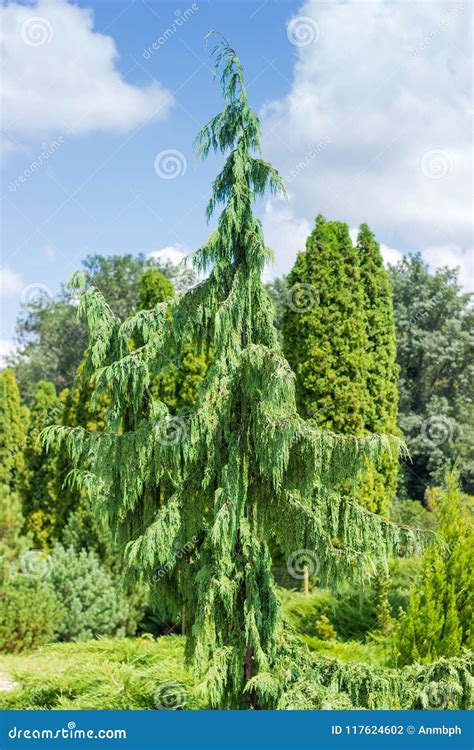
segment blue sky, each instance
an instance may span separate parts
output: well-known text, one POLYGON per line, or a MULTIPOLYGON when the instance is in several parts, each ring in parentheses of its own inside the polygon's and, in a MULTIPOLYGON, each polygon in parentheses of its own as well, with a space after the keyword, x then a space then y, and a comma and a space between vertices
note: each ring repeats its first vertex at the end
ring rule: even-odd
POLYGON ((469 4, 461 2, 394 3, 383 0, 322 3, 266 0, 159 2, 155 0, 104 0, 72 3, 65 0, 40 0, 28 3, 6 3, 3 9, 3 64, 2 264, 3 352, 9 349, 20 304, 39 288, 56 293, 88 253, 168 252, 174 257, 197 248, 210 231, 203 216, 210 185, 221 160, 195 163, 191 147, 198 128, 221 108, 219 89, 213 79, 203 36, 213 27, 227 35, 244 63, 249 96, 262 121, 264 154, 281 172, 287 183, 290 201, 267 200, 259 206, 268 242, 276 251, 277 263, 267 276, 288 271, 318 212, 349 223, 351 229, 368 220, 377 233, 387 260, 397 260, 403 252, 420 250, 431 265, 460 265, 463 284, 469 289, 472 277, 470 104, 471 94, 469 4))

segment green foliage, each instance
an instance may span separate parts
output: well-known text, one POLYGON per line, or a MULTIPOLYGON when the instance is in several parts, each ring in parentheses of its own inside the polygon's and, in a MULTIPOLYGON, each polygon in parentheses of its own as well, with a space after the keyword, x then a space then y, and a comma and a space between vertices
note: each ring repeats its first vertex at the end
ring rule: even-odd
POLYGON ((53 383, 58 392, 72 384, 86 345, 86 337, 84 327, 76 321, 77 309, 64 294, 57 299, 52 299, 48 296, 41 296, 22 308, 16 327, 17 351, 11 356, 11 364, 14 368, 23 400, 30 405, 33 400, 36 386, 41 379, 53 383))
POLYGON ((57 456, 46 452, 38 438, 41 430, 50 425, 58 422, 61 417, 61 405, 53 384, 43 381, 39 381, 36 388, 31 409, 24 455, 25 469, 21 489, 27 529, 32 533, 35 545, 43 549, 47 548, 57 532, 57 528, 61 521, 58 517, 57 498, 57 456))
MULTIPOLYGON (((314 230, 307 241, 306 250, 298 255, 294 268, 284 282, 271 289, 276 309, 280 311, 285 354, 297 377, 297 402, 302 415, 313 417, 318 425, 343 434, 397 433, 397 368, 391 287, 384 267, 379 245, 367 225, 361 225, 356 247, 352 245, 347 225, 318 216, 314 230), (281 301, 286 295, 286 304, 281 301)), ((369 510, 387 515, 396 488, 398 463, 394 457, 384 456, 377 466, 369 467, 357 491, 358 501, 369 510)))
POLYGON ((51 562, 51 571, 47 579, 47 585, 56 596, 65 612, 57 625, 58 639, 68 641, 81 641, 104 635, 122 636, 136 630, 136 622, 131 621, 131 613, 125 596, 121 594, 113 580, 94 553, 84 549, 77 551, 71 547, 67 549, 57 544, 52 551, 51 562))
POLYGON ((427 668, 417 665, 399 670, 349 662, 313 655, 305 670, 300 667, 297 671, 298 676, 290 690, 283 695, 278 707, 285 709, 302 710, 364 708, 371 710, 469 709, 473 708, 474 682, 472 678, 472 657, 468 656, 451 660, 443 659, 427 668))
MULTIPOLYGON (((23 399, 29 404, 33 400, 35 388, 40 379, 53 383, 58 393, 72 387, 87 344, 87 336, 83 325, 78 321, 75 300, 65 289, 55 299, 47 292, 35 295, 34 300, 23 306, 17 323, 17 351, 11 358, 11 365, 14 367, 23 399)), ((89 256, 82 262, 88 282, 100 289, 117 315, 123 319, 135 311, 142 274, 151 261, 147 261, 143 255, 133 256, 129 254, 106 256, 99 255, 89 256)), ((168 264, 162 266, 153 261, 153 265, 162 269, 167 276, 176 273, 174 268, 168 264)))
POLYGON ((145 271, 141 279, 138 297, 137 310, 149 310, 157 304, 172 299, 175 292, 172 282, 162 273, 154 268, 150 268, 145 271))
POLYGON ((265 287, 273 304, 274 310, 274 325, 280 333, 282 328, 288 297, 288 282, 287 277, 280 277, 266 283, 265 287))
POLYGON ((30 545, 31 540, 27 536, 23 535, 24 519, 21 500, 17 492, 12 492, 8 486, 4 485, 0 485, 0 563, 17 561, 30 545))
POLYGON ((443 269, 431 274, 419 255, 404 259, 390 269, 390 278, 393 286, 398 358, 400 369, 400 426, 405 436, 412 460, 404 468, 404 490, 407 497, 423 500, 426 487, 441 484, 447 468, 457 461, 464 489, 474 495, 474 316, 469 295, 461 293, 456 270, 443 269))
POLYGON ((388 581, 388 577, 384 572, 375 579, 375 592, 376 596, 375 601, 375 611, 378 629, 385 635, 389 635, 393 629, 393 619, 389 600, 388 581))
MULTIPOLYGON (((58 644, 44 647, 34 654, 3 656, 0 660, 0 669, 10 674, 18 685, 18 689, 0 694, 0 710, 35 710, 42 709, 71 710, 156 710, 162 685, 174 684, 179 701, 184 700, 186 709, 203 709, 208 704, 184 665, 184 638, 169 636, 155 640, 102 639, 84 644, 58 644)), ((472 660, 468 657, 440 661, 428 667, 413 666, 400 670, 387 669, 373 665, 362 665, 304 652, 300 645, 288 653, 291 663, 287 677, 287 691, 283 694, 278 707, 284 709, 346 709, 359 708, 382 709, 470 709, 473 701, 472 660)))
POLYGON ((364 297, 357 254, 350 238, 348 226, 340 222, 328 221, 318 215, 314 229, 307 241, 305 252, 299 253, 294 267, 287 279, 289 303, 286 309, 282 327, 286 356, 297 377, 297 402, 302 416, 313 417, 318 425, 342 434, 353 433, 360 435, 364 434, 368 399, 367 384, 367 359, 368 342, 364 308, 364 297), (311 297, 298 303, 298 290, 307 286, 314 291, 311 297))
POLYGON ((19 390, 17 384, 14 371, 10 369, 6 369, 0 372, 0 484, 8 486, 12 490, 18 489, 24 469, 23 453, 26 434, 25 429, 25 422, 28 417, 27 410, 21 406, 19 390))
POLYGON ((398 368, 396 364, 396 347, 392 288, 384 266, 379 244, 367 224, 361 224, 357 240, 357 252, 364 295, 364 306, 367 324, 368 346, 367 386, 368 400, 364 422, 366 429, 375 432, 395 433, 397 424, 398 391, 397 384, 398 368))
POLYGON ((113 710, 156 710, 161 686, 177 685, 177 699, 184 699, 186 708, 193 709, 206 707, 194 692, 192 678, 184 666, 184 638, 169 636, 157 640, 103 639, 86 643, 64 643, 45 647, 31 656, 13 656, 1 658, 0 669, 9 672, 21 687, 14 691, 0 694, 0 709, 113 710))
POLYGON ((96 254, 88 257, 82 262, 85 272, 91 283, 106 297, 111 308, 118 317, 123 320, 134 312, 136 308, 142 276, 146 268, 146 261, 143 253, 136 256, 129 254, 122 255, 104 256, 96 254))
POLYGON ((0 651, 13 653, 36 648, 55 639, 56 624, 61 612, 56 596, 41 581, 23 574, 10 572, 5 569, 0 574, 2 595, 0 599, 0 651))
MULTIPOLYGON (((155 398, 163 402, 171 412, 177 412, 186 407, 192 406, 196 399, 199 385, 205 374, 207 367, 207 358, 202 354, 198 354, 191 341, 184 345, 182 354, 178 362, 172 362, 156 375, 151 386, 151 390, 155 398)), ((158 304, 167 302, 173 299, 175 292, 172 282, 161 272, 154 268, 149 268, 142 277, 139 295, 138 311, 154 308, 158 304)))
POLYGON ((438 519, 439 531, 443 544, 430 547, 425 554, 421 579, 413 586, 407 611, 401 616, 396 635, 396 652, 399 663, 403 665, 414 661, 428 663, 442 656, 455 656, 460 654, 463 647, 473 647, 474 527, 471 513, 467 510, 458 483, 458 474, 454 472, 446 475, 446 488, 444 492, 432 491, 429 496, 438 519))
MULTIPOLYGON (((253 201, 268 188, 275 191, 283 188, 279 176, 259 155, 259 121, 247 103, 240 61, 224 40, 215 51, 227 106, 198 135, 198 152, 205 156, 213 149, 228 156, 221 173, 215 178, 208 216, 220 202, 224 204, 216 229, 195 256, 195 268, 210 271, 207 279, 183 295, 120 323, 97 289, 89 287, 82 296, 79 310, 89 330, 87 373, 96 373, 95 399, 110 393, 106 428, 102 433, 67 427, 47 428, 44 432, 45 445, 67 451, 76 469, 73 479, 96 495, 97 508, 113 529, 116 543, 126 545, 125 559, 138 576, 155 583, 156 595, 183 608, 188 655, 211 708, 274 707, 284 687, 287 668, 283 649, 280 610, 272 575, 268 541, 273 538, 286 555, 302 549, 315 550, 321 578, 335 585, 345 576, 370 576, 376 563, 386 567, 390 548, 402 545, 408 551, 422 539, 368 512, 339 491, 340 485, 355 486, 359 472, 385 452, 395 456, 402 445, 397 438, 376 435, 359 438, 324 432, 297 414, 293 375, 278 346, 271 303, 260 279, 268 255, 260 223, 252 213, 253 201), (214 355, 192 409, 174 418, 164 404, 153 399, 149 384, 171 360, 178 363, 188 342, 214 355), (143 345, 131 352, 128 343, 140 335, 143 345)), ((85 280, 79 275, 74 283, 82 288, 85 280)))
MULTIPOLYGON (((368 346, 366 354, 367 366, 367 402, 365 406, 364 427, 370 432, 397 434, 398 398, 398 367, 396 363, 396 344, 392 292, 391 284, 384 266, 379 244, 367 224, 362 224, 357 239, 357 252, 360 269, 360 279, 363 290, 368 346)), ((385 455, 381 460, 377 468, 370 469, 365 480, 358 489, 358 495, 364 505, 370 509, 387 515, 397 487, 398 462, 385 455)))
POLYGON ((435 514, 430 509, 426 507, 420 502, 416 500, 412 500, 397 498, 391 508, 391 518, 394 522, 402 525, 436 531, 437 527, 437 522, 435 514))
POLYGON ((336 639, 336 631, 334 626, 326 615, 322 615, 316 622, 315 626, 316 632, 316 636, 322 640, 327 641, 331 641, 336 639))

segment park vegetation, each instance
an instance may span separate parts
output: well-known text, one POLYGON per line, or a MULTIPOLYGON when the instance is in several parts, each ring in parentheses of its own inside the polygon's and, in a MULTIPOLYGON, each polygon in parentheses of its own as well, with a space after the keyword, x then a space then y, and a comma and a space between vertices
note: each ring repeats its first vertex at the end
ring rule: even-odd
POLYGON ((247 99, 243 70, 235 51, 218 34, 214 57, 226 105, 197 135, 197 155, 219 154, 225 163, 213 183, 207 218, 219 212, 216 227, 187 269, 140 256, 93 256, 56 299, 38 298, 24 306, 17 325, 17 351, 0 376, 0 634, 1 668, 12 676, 15 688, 0 699, 5 708, 150 708, 233 709, 468 708, 472 705, 474 422, 473 362, 474 322, 469 296, 461 292, 455 270, 430 271, 417 254, 386 270, 375 234, 363 223, 353 243, 347 224, 319 216, 289 275, 264 286, 261 274, 270 257, 253 204, 266 193, 285 192, 277 171, 260 156, 260 124, 247 99))

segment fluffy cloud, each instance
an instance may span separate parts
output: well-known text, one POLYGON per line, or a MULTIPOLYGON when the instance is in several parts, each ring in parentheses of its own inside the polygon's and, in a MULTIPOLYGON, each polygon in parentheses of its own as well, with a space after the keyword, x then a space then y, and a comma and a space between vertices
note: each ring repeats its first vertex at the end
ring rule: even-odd
MULTIPOLYGON (((301 7, 288 30, 289 44, 293 40, 296 58, 293 81, 287 97, 267 104, 262 113, 265 156, 275 163, 286 180, 299 211, 283 222, 284 230, 281 240, 276 230, 273 245, 287 267, 291 264, 292 222, 296 236, 319 213, 355 226, 366 220, 380 238, 396 236, 399 247, 422 250, 430 264, 466 265, 467 248, 471 247, 471 143, 469 121, 470 85, 469 7, 465 1, 395 3, 383 0, 322 3, 310 0, 301 7)), ((263 221, 267 234, 273 232, 268 211, 263 221)), ((387 259, 391 260, 400 252, 386 247, 387 259)))
POLYGON ((7 298, 18 297, 21 293, 25 285, 21 278, 18 274, 7 267, 0 267, 0 294, 1 298, 7 298))
POLYGON ((148 257, 153 258, 160 261, 164 263, 169 262, 176 266, 183 260, 186 255, 186 252, 181 245, 175 245, 173 246, 167 246, 159 250, 154 250, 148 253, 148 257))
POLYGON ((64 0, 39 0, 33 5, 10 4, 1 9, 1 40, 4 61, 2 95, 3 120, 6 131, 5 148, 12 151, 32 141, 36 143, 51 135, 88 133, 94 131, 125 132, 147 120, 164 118, 173 102, 171 95, 157 83, 141 87, 127 83, 115 66, 118 56, 114 40, 109 36, 93 31, 93 15, 91 10, 70 4, 64 0))
POLYGON ((11 340, 7 339, 0 339, 0 367, 7 365, 8 358, 15 352, 16 347, 15 343, 11 340))

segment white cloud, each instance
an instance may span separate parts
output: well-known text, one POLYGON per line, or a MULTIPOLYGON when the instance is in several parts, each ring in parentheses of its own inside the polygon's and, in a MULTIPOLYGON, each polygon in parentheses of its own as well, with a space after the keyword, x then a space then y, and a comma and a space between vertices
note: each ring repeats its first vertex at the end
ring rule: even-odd
MULTIPOLYGON (((385 264, 395 265, 403 258, 404 254, 402 250, 392 247, 383 243, 380 243, 380 251, 385 264)), ((353 245, 357 244, 358 229, 352 227, 349 232, 353 245)))
MULTIPOLYGON (((277 166, 282 175, 292 175, 290 186, 296 209, 291 220, 283 222, 284 231, 280 241, 278 229, 273 230, 267 216, 265 220, 266 234, 274 232, 273 248, 284 257, 294 250, 292 235, 321 212, 328 218, 346 221, 352 227, 366 221, 380 238, 397 235, 399 247, 424 250, 427 259, 433 247, 450 248, 449 262, 464 264, 467 248, 471 247, 472 163, 469 117, 471 94, 469 4, 460 0, 450 4, 443 1, 395 3, 384 0, 321 3, 317 0, 308 0, 295 15, 315 18, 319 33, 308 36, 316 41, 294 48, 296 58, 293 81, 287 97, 267 103, 262 112, 265 156, 277 166)), ((387 261, 397 257, 401 251, 382 246, 387 261)))
POLYGON ((149 119, 164 118, 173 103, 171 95, 158 83, 140 87, 127 83, 115 66, 118 55, 113 38, 93 31, 93 15, 91 10, 60 0, 39 0, 33 5, 10 4, 1 9, 1 42, 4 60, 2 94, 3 123, 6 130, 6 149, 13 150, 19 148, 17 142, 39 142, 49 135, 89 133, 93 131, 126 132, 149 119))
POLYGON ((266 279, 288 273, 292 266, 298 252, 305 249, 306 240, 311 231, 311 223, 305 219, 296 219, 291 199, 287 202, 280 199, 270 199, 265 206, 265 212, 262 220, 264 230, 265 244, 275 252, 275 260, 273 264, 267 266, 264 275, 266 279))
POLYGON ((159 250, 154 250, 148 253, 148 257, 156 259, 165 263, 170 262, 174 265, 178 265, 183 260, 187 253, 181 245, 174 245, 168 246, 159 250))
POLYGON ((1 298, 7 298, 16 297, 20 295, 25 286, 25 284, 18 274, 7 267, 0 267, 0 294, 1 298))
POLYGON ((5 366, 7 358, 15 351, 16 347, 15 343, 11 340, 7 339, 0 339, 0 367, 5 366))
POLYGON ((453 267, 459 267, 459 281, 465 292, 474 293, 474 248, 463 249, 454 243, 445 245, 431 246, 424 248, 423 253, 424 258, 431 268, 439 268, 444 266, 453 267))

